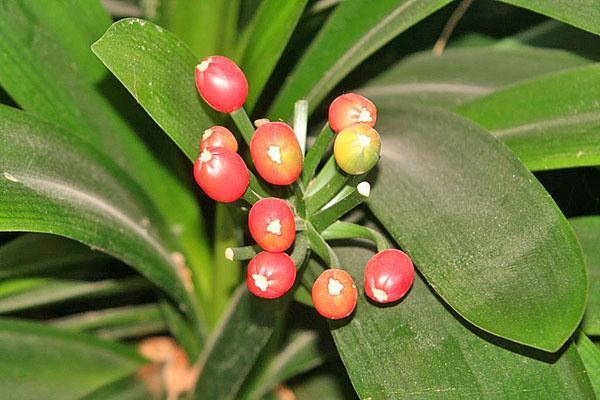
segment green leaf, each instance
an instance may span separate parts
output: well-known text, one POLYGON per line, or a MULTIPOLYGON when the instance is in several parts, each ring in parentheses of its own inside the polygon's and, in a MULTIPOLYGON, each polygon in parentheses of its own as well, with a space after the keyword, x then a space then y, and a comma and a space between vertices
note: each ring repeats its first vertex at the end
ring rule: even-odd
POLYGON ((332 88, 365 59, 397 35, 451 1, 449 0, 380 0, 371 2, 366 6, 364 0, 346 0, 335 9, 290 76, 276 98, 269 114, 274 118, 287 118, 292 114, 294 102, 302 97, 308 100, 311 111, 317 107, 332 88))
POLYGON ((81 398, 80 400, 147 400, 152 398, 152 396, 147 390, 143 381, 133 375, 110 383, 81 398))
MULTIPOLYGON (((188 266, 195 269, 204 264, 209 251, 204 239, 201 217, 195 199, 185 186, 181 183, 153 156, 113 105, 94 88, 80 71, 75 59, 71 57, 73 50, 63 48, 57 24, 36 18, 31 8, 37 7, 37 2, 32 0, 27 3, 17 2, 6 2, 0 12, 0 84, 23 109, 66 128, 74 135, 89 143, 115 161, 137 184, 156 205, 162 220, 161 225, 168 226, 172 232, 171 236, 177 241, 177 250, 183 252, 188 266)), ((68 4, 53 2, 52 6, 68 6, 68 4)), ((203 275, 195 271, 194 277, 199 280, 203 275)))
POLYGON ((580 334, 577 339, 577 350, 586 369, 589 378, 596 394, 596 396, 600 397, 600 350, 585 334, 580 334))
POLYGON ((177 342, 185 351, 189 360, 197 360, 198 356, 199 356, 202 344, 197 339, 197 333, 189 323, 177 309, 166 299, 162 299, 160 302, 160 310, 171 334, 177 342))
POLYGON ((181 0, 170 0, 160 2, 158 23, 171 31, 189 45, 197 56, 204 57, 216 54, 230 55, 236 36, 237 23, 240 4, 240 0, 203 0, 199 1, 181 0))
POLYGON ((39 324, 7 319, 0 319, 0 328, 0 397, 24 400, 53 399, 67 400, 79 398, 111 382, 129 375, 138 369, 144 361, 133 351, 115 343, 104 342, 86 335, 65 332, 39 324))
POLYGON ((373 100, 378 107, 392 108, 403 103, 419 104, 451 108, 495 91, 502 86, 548 73, 587 64, 585 59, 563 51, 531 48, 499 49, 485 48, 471 48, 449 49, 440 56, 436 56, 430 51, 420 53, 410 56, 371 81, 358 91, 373 100))
POLYGON ((228 310, 223 314, 221 322, 211 335, 200 359, 201 373, 196 388, 196 394, 207 398, 222 399, 235 399, 242 385, 272 334, 275 326, 283 317, 289 303, 289 296, 274 300, 267 300, 258 298, 249 293, 244 283, 237 289, 230 302, 228 310))
POLYGON ((458 108, 459 113, 487 129, 504 141, 531 170, 543 170, 570 167, 596 165, 600 164, 600 92, 600 65, 596 64, 545 76, 508 87, 485 97, 473 101, 458 108))
POLYGON ((358 398, 355 392, 344 368, 340 361, 329 363, 315 372, 307 375, 298 380, 294 380, 291 384, 291 387, 297 400, 312 400, 316 399, 339 400, 352 400, 358 398))
POLYGON ((279 0, 264 0, 260 6, 250 25, 244 33, 244 37, 240 51, 239 63, 249 82, 249 92, 246 107, 252 110, 275 66, 282 54, 300 18, 308 0, 288 0, 283 2, 279 0))
POLYGON ((93 251, 79 243, 59 236, 32 233, 23 235, 0 247, 0 280, 25 275, 41 275, 68 266, 100 263, 109 259, 106 255, 93 251))
POLYGON ((571 0, 499 0, 506 3, 528 9, 596 34, 600 36, 600 9, 596 0, 578 0, 575 2, 571 0))
MULTIPOLYGON (((343 361, 360 398, 387 399, 428 399, 432 398, 471 399, 536 399, 540 398, 591 399, 595 397, 573 344, 555 356, 506 342, 478 330, 451 313, 426 285, 420 276, 416 274, 414 284, 404 300, 387 307, 374 305, 361 295, 354 315, 347 322, 331 323, 333 336, 343 361)), ((362 294, 362 275, 364 266, 373 252, 355 247, 340 250, 340 257, 362 294)), ((511 314, 507 309, 501 309, 503 313, 511 314)), ((525 301, 524 308, 531 304, 525 301)))
POLYGON ((393 237, 409 254, 434 290, 463 317, 478 327, 495 335, 547 351, 557 351, 573 333, 583 315, 587 294, 587 282, 583 258, 574 234, 561 212, 537 180, 499 141, 480 128, 442 109, 405 107, 390 112, 382 109, 379 114, 378 129, 382 136, 382 157, 369 202, 370 208, 393 237))
POLYGON ((105 34, 92 46, 92 50, 107 67, 123 84, 154 120, 173 140, 192 161, 198 156, 199 140, 203 131, 213 124, 211 118, 207 112, 208 107, 199 96, 194 81, 194 71, 198 61, 189 48, 173 34, 150 22, 134 18, 119 21, 111 26, 105 34))
POLYGON ((575 232, 582 247, 587 267, 589 283, 590 286, 588 303, 582 326, 583 331, 588 335, 600 336, 600 237, 600 216, 587 216, 585 217, 571 218, 569 221, 575 232))
POLYGON ((27 278, 4 281, 0 283, 0 313, 7 313, 74 300, 96 298, 138 291, 149 287, 148 281, 139 277, 116 280, 109 279, 91 282, 87 282, 68 280, 27 278), (4 286, 21 282, 26 283, 31 282, 35 284, 13 293, 4 286))
POLYGON ((139 271, 169 294, 188 311, 193 311, 193 303, 178 274, 169 235, 160 229, 161 219, 156 210, 134 182, 111 161, 88 145, 62 129, 42 121, 30 114, 4 106, 0 106, 0 231, 30 231, 52 233, 74 239, 119 258, 139 271))

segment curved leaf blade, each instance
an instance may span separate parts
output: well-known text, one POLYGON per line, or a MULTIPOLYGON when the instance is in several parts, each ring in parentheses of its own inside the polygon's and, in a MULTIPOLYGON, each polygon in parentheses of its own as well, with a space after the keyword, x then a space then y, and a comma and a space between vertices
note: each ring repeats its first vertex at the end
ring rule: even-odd
POLYGON ((362 0, 346 0, 337 7, 290 76, 276 98, 269 113, 274 118, 287 118, 292 114, 294 102, 301 98, 308 100, 310 109, 315 109, 333 87, 365 59, 390 40, 408 28, 451 1, 449 0, 381 0, 367 4, 362 0))
POLYGON ((600 9, 596 0, 579 0, 576 2, 569 0, 500 0, 506 3, 525 8, 564 22, 596 34, 600 36, 600 9))
POLYGON ((577 339, 577 349, 585 367, 595 392, 597 396, 600 396, 600 350, 585 334, 580 334, 577 339))
POLYGON ((563 51, 531 48, 500 49, 485 47, 483 48, 471 48, 449 49, 440 56, 436 56, 429 51, 410 56, 371 81, 367 85, 360 89, 360 93, 373 100, 378 107, 392 108, 402 103, 418 104, 451 108, 493 92, 503 86, 541 75, 587 64, 588 60, 563 51))
POLYGON ((39 324, 7 319, 0 319, 0 384, 0 398, 16 398, 24 400, 51 399, 77 399, 109 383, 129 375, 134 372, 143 364, 143 360, 133 351, 121 345, 98 340, 90 336, 65 332, 39 324))
MULTIPOLYGON (((333 337, 356 390, 361 398, 386 399, 535 399, 539 398, 594 399, 592 388, 573 344, 558 355, 548 355, 500 341, 489 335, 483 334, 452 314, 417 275, 410 291, 400 303, 387 307, 376 306, 361 295, 354 316, 345 324, 331 323, 333 337)), ((339 253, 344 265, 355 279, 360 293, 362 293, 362 271, 372 252, 355 247, 342 249, 339 253)))
POLYGON ((0 106, 0 230, 52 233, 74 239, 119 258, 139 271, 173 297, 191 312, 193 303, 180 278, 172 255, 173 251, 170 236, 161 230, 161 218, 154 207, 128 176, 108 159, 83 142, 73 137, 70 133, 19 110, 0 106))
POLYGON ((547 351, 557 351, 573 333, 582 318, 587 296, 587 280, 582 254, 574 234, 561 212, 532 174, 498 141, 485 131, 453 114, 440 109, 412 108, 407 107, 390 112, 382 111, 378 120, 379 131, 382 135, 382 157, 368 205, 393 237, 409 254, 436 292, 463 317, 480 328, 500 337, 547 351))
POLYGON ((582 325, 582 329, 587 335, 600 336, 600 237, 600 216, 587 216, 568 219, 573 228, 582 247, 587 267, 589 283, 590 286, 588 303, 582 325))
POLYGON ((600 65, 595 64, 541 77, 514 85, 461 106, 457 112, 489 130, 508 145, 531 170, 543 170, 570 167, 600 165, 600 87, 600 65))

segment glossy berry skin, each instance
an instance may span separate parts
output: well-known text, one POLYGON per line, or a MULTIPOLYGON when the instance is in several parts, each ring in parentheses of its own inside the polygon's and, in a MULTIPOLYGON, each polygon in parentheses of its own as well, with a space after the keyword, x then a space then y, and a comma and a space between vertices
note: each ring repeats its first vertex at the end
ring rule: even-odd
POLYGON ((229 113, 241 108, 246 100, 248 93, 248 82, 243 72, 233 61, 226 57, 222 56, 212 56, 204 59, 196 66, 195 75, 196 86, 202 98, 214 109, 221 112, 229 113))
POLYGON ((271 299, 281 297, 291 289, 294 283, 296 276, 296 269, 295 264, 289 255, 285 253, 277 253, 261 252, 252 259, 248 265, 247 272, 247 285, 250 292, 255 295, 262 298, 271 299))
POLYGON ((345 172, 351 175, 358 175, 366 173, 374 167, 378 161, 381 148, 381 142, 378 132, 370 126, 363 124, 358 124, 344 129, 337 134, 334 145, 334 156, 338 166, 345 172))
POLYGON ((214 126, 205 130, 202 136, 200 144, 200 151, 202 151, 208 147, 225 147, 233 151, 233 152, 237 152, 238 148, 238 144, 236 139, 232 132, 225 127, 221 126, 214 126))
POLYGON ((207 195, 214 200, 219 202, 228 203, 238 200, 245 192, 249 184, 249 172, 242 158, 236 153, 225 147, 215 147, 211 146, 204 149, 195 163, 194 168, 194 176, 198 184, 207 195))
POLYGON ((255 203, 250 210, 248 218, 248 222, 250 234, 260 247, 269 252, 282 252, 288 249, 294 241, 296 232, 295 217, 288 203, 284 200, 276 198, 264 198, 255 203))
POLYGON ((313 304, 318 312, 323 316, 330 319, 341 319, 350 315, 356 307, 358 294, 355 283, 346 271, 339 269, 327 269, 317 279, 312 288, 312 298, 313 304))
POLYGON ((360 95, 352 93, 348 93, 337 97, 330 105, 329 110, 328 118, 331 129, 336 133, 346 128, 359 123, 365 124, 371 127, 375 125, 377 117, 377 110, 374 104, 366 98, 360 95))
POLYGON ((281 122, 270 122, 260 126, 255 132, 251 139, 250 148, 251 156, 257 171, 262 178, 273 185, 288 185, 292 183, 300 176, 303 165, 303 155, 298 141, 292 128, 286 124, 281 122))
POLYGON ((377 302, 382 303, 388 303, 397 301, 407 293, 413 283, 414 277, 414 269, 413 264, 408 255, 401 251, 396 249, 389 249, 378 253, 369 260, 364 271, 364 289, 368 297, 377 302))

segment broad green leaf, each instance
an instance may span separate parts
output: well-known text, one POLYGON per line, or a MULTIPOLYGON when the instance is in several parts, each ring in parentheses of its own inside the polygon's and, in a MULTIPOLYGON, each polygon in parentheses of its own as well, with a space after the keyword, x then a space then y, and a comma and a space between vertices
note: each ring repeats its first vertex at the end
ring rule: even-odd
POLYGON ((573 228, 582 247, 587 267, 589 283, 590 286, 588 303, 582 326, 583 331, 588 335, 600 336, 600 216, 588 216, 568 219, 573 228))
POLYGON ((134 372, 143 364, 143 360, 133 351, 115 343, 101 341, 90 336, 66 332, 40 324, 29 323, 16 320, 0 319, 0 326, 0 398, 27 400, 52 399, 61 400, 78 399, 109 383, 127 376, 134 372))
POLYGON ((148 392, 144 383, 134 375, 110 383, 81 398, 80 400, 147 400, 153 398, 152 395, 148 392))
POLYGON ((176 308, 174 305, 165 298, 160 300, 160 309, 162 316, 166 323, 168 329, 177 342, 185 351, 189 360, 197 360, 200 353, 202 344, 198 341, 196 331, 176 308))
MULTIPOLYGON (((519 399, 594 399, 593 391, 575 347, 572 343, 563 351, 554 355, 533 350, 507 342, 481 332, 449 311, 427 286, 418 274, 411 289, 404 300, 385 308, 367 301, 365 296, 361 295, 355 312, 348 322, 331 323, 333 337, 355 388, 362 399, 519 399)), ((359 293, 363 293, 362 276, 364 266, 373 252, 355 247, 340 250, 341 261, 357 283, 359 293)), ((530 301, 525 300, 524 307, 530 307, 530 301)), ((498 309, 505 313, 510 314, 510 310, 498 309)))
MULTIPOLYGON (((149 151, 112 104, 95 89, 80 71, 75 59, 71 57, 73 50, 63 48, 57 24, 36 18, 31 8, 37 7, 37 1, 26 2, 3 2, 4 7, 0 9, 0 84, 23 109, 66 128, 74 135, 88 142, 114 160, 138 185, 157 206, 161 220, 155 219, 149 222, 166 226, 172 231, 172 236, 186 258, 185 264, 194 269, 196 280, 204 276, 196 270, 205 263, 209 251, 205 242, 200 214, 194 197, 149 151)), ((67 6, 67 3, 53 3, 52 6, 67 6)))
POLYGON ((379 107, 392 108, 402 103, 419 104, 452 108, 468 101, 491 93, 503 86, 548 73, 583 65, 587 63, 585 59, 562 51, 545 49, 524 48, 510 49, 485 48, 474 48, 449 49, 440 56, 436 56, 429 51, 410 56, 371 81, 358 91, 372 100, 379 107))
POLYGON ((27 233, 0 247, 0 280, 25 275, 45 275, 60 268, 73 265, 96 264, 103 262, 109 259, 106 255, 93 251, 77 242, 58 236, 42 234, 27 233))
POLYGON ((588 375, 597 397, 600 397, 600 350, 585 334, 580 334, 577 339, 577 349, 588 375))
POLYGON ((107 328, 152 321, 158 321, 163 319, 162 314, 159 308, 156 304, 143 304, 141 305, 134 305, 89 311, 56 319, 50 320, 49 324, 66 330, 70 330, 78 332, 87 331, 93 332, 97 330, 107 328))
POLYGON ((77 240, 116 257, 135 268, 173 297, 188 311, 192 311, 193 303, 179 275, 169 236, 159 229, 161 220, 156 210, 134 182, 110 160, 68 132, 43 121, 25 112, 0 105, 0 231, 29 231, 51 233, 77 240), (156 221, 158 227, 147 221, 156 221))
POLYGON ((324 363, 326 359, 325 355, 320 347, 320 340, 318 332, 313 330, 303 330, 294 333, 279 353, 270 361, 268 366, 255 385, 253 389, 245 398, 252 400, 260 399, 277 385, 295 376, 308 371, 324 363))
POLYGON ((212 125, 212 120, 207 111, 208 107, 199 96, 194 81, 194 73, 198 60, 187 46, 173 34, 150 22, 134 18, 119 21, 111 26, 108 30, 91 48, 94 52, 107 67, 123 84, 155 121, 173 140, 192 161, 198 156, 199 141, 203 131, 212 125))
POLYGON ((332 88, 365 59, 390 40, 419 21, 431 14, 451 0, 380 0, 371 2, 366 6, 364 0, 346 0, 335 9, 318 35, 308 49, 297 66, 288 78, 284 86, 277 96, 269 114, 274 118, 287 118, 292 114, 294 102, 301 98, 308 100, 311 110, 317 107, 332 88))
POLYGON ((147 280, 139 277, 116 280, 111 279, 89 282, 68 280, 25 278, 4 281, 0 283, 0 313, 7 313, 74 300, 79 300, 102 297, 138 291, 142 289, 146 289, 150 286, 147 280), (32 280, 40 282, 30 287, 25 288, 14 293, 5 290, 5 285, 20 282, 28 282, 32 280))
POLYGON ((213 399, 236 399, 240 388, 271 336, 275 327, 284 316, 289 300, 289 296, 274 300, 261 299, 250 294, 244 283, 237 289, 230 302, 229 308, 223 315, 219 325, 210 336, 200 360, 201 372, 196 388, 196 396, 213 399))
POLYGON ((500 1, 531 10, 596 34, 600 36, 600 9, 597 0, 579 0, 575 1, 569 0, 500 0, 500 1))
POLYGON ((345 370, 340 361, 327 363, 324 367, 299 379, 292 382, 290 386, 297 400, 312 400, 316 399, 339 400, 354 400, 358 399, 345 370))
POLYGON ((508 87, 459 107, 457 112, 487 129, 504 141, 530 170, 541 170, 594 165, 600 164, 600 85, 600 64, 595 64, 544 76, 508 87))
POLYGON ((289 40, 294 29, 299 21, 308 0, 264 0, 261 4, 248 29, 244 34, 243 42, 239 57, 239 63, 249 82, 249 92, 246 106, 251 110, 261 94, 266 83, 289 40))
POLYGON ((464 318, 485 331, 516 342, 551 352, 557 351, 572 334, 582 318, 587 296, 587 282, 583 257, 575 236, 563 215, 548 194, 532 175, 505 146, 484 130, 453 114, 438 108, 407 107, 393 110, 380 110, 378 117, 378 130, 382 135, 382 156, 369 201, 370 208, 400 246, 407 251, 434 290, 464 318))
POLYGON ((52 1, 20 0, 16 2, 26 13, 30 12, 36 18, 39 23, 47 24, 50 29, 57 34, 56 38, 62 47, 74 61, 77 66, 77 70, 92 83, 99 83, 107 74, 106 70, 90 50, 90 45, 105 32, 112 22, 110 15, 106 12, 98 0, 58 0, 52 1))
POLYGON ((240 0, 170 0, 160 2, 160 7, 158 11, 158 23, 171 31, 191 47, 196 55, 204 57, 216 54, 230 55, 236 37, 237 23, 240 4, 240 0))

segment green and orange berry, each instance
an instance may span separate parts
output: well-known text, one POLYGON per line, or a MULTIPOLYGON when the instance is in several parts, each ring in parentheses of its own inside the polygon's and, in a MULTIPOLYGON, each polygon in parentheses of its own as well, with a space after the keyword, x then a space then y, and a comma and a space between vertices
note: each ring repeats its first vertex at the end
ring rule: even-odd
POLYGON ((294 182, 301 174, 303 165, 303 155, 297 138, 294 132, 290 126, 282 122, 268 122, 260 125, 256 130, 250 142, 250 150, 252 159, 257 171, 262 178, 273 185, 288 185, 294 182))
POLYGON ((360 124, 364 124, 373 127, 377 119, 377 110, 374 104, 368 99, 360 95, 353 93, 348 93, 339 96, 332 102, 329 108, 328 119, 331 129, 336 133, 353 125, 360 124))
POLYGON ((380 136, 376 130, 370 126, 365 124, 356 124, 344 129, 337 134, 334 145, 334 155, 337 165, 346 173, 352 175, 358 175, 363 174, 371 170, 378 163, 381 147, 380 136))
POLYGON ((345 271, 341 269, 327 269, 319 276, 313 285, 312 290, 312 298, 313 304, 317 311, 323 316, 330 319, 341 319, 350 315, 355 309, 357 302, 358 294, 355 283, 349 274, 345 271))

